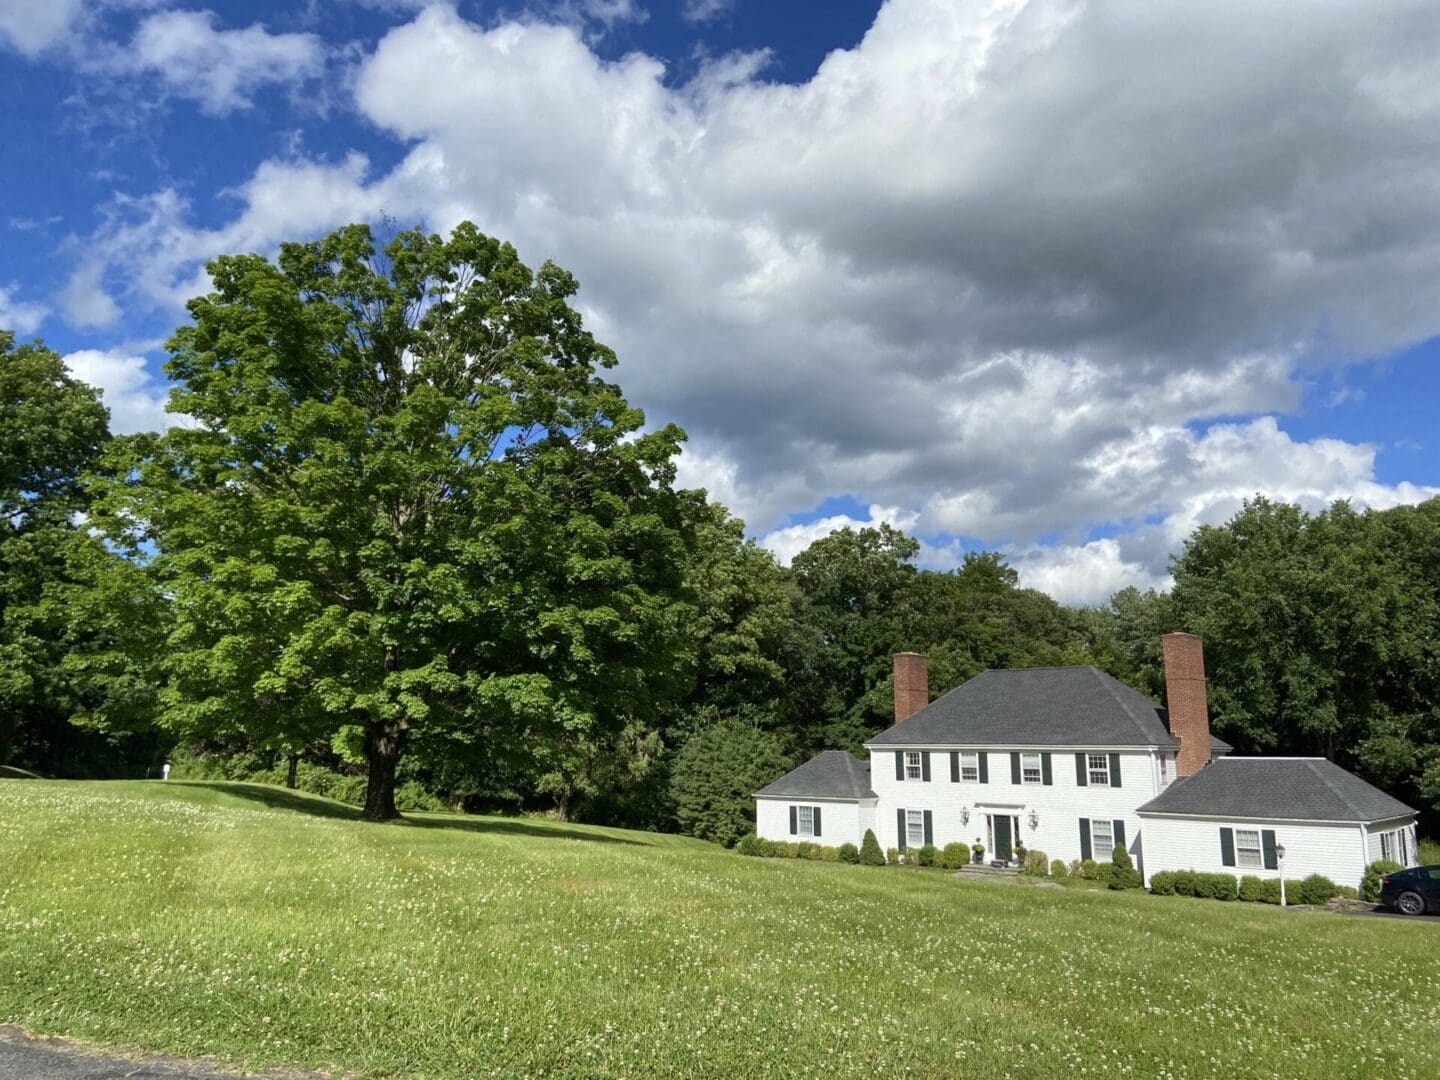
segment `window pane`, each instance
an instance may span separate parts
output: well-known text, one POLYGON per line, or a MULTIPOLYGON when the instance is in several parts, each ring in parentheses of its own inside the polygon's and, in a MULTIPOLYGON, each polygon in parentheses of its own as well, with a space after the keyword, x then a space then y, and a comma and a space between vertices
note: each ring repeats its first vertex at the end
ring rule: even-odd
POLYGON ((907 779, 913 779, 917 780, 921 779, 922 772, 921 767, 921 758, 919 752, 906 752, 905 757, 905 771, 907 779))
POLYGON ((960 775, 963 781, 978 781, 979 776, 978 769, 978 754, 974 753, 966 754, 962 753, 960 757, 961 771, 960 775))
POLYGON ((1088 778, 1090 784, 1098 786, 1108 786, 1110 782, 1109 777, 1109 764, 1108 757, 1103 754, 1087 754, 1088 778))
POLYGON ((1236 830, 1235 836, 1236 844, 1237 864, 1241 866, 1254 867, 1263 867, 1263 854, 1261 848, 1260 832, 1253 830, 1236 830))
POLYGON ((1041 773, 1041 765, 1040 754, 1022 754, 1021 760, 1022 766, 1022 783, 1040 783, 1042 778, 1041 773))
POLYGON ((809 836, 813 835, 813 808, 808 806, 803 806, 798 808, 797 820, 798 831, 799 835, 809 836))
POLYGON ((907 813, 907 845, 915 847, 923 846, 924 840, 924 823, 922 811, 910 810, 907 813))
POLYGON ((1105 820, 1091 819, 1091 837, 1093 857, 1098 861, 1107 861, 1113 856, 1113 835, 1112 822, 1105 820))

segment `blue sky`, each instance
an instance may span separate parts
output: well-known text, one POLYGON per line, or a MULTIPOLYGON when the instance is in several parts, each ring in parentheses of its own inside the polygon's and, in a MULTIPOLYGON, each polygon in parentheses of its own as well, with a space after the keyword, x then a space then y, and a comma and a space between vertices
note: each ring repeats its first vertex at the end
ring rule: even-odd
POLYGON ((1161 15, 1150 4, 1031 0, 786 4, 731 0, 428 4, 422 0, 312 0, 307 5, 164 0, 0 0, 0 322, 63 351, 76 372, 102 386, 119 431, 165 424, 161 344, 203 282, 200 263, 223 250, 261 250, 380 213, 441 230, 466 217, 516 244, 532 265, 551 257, 579 274, 587 319, 621 354, 620 382, 654 421, 677 420, 692 434, 681 472, 732 507, 783 558, 832 527, 889 520, 924 538, 926 564, 943 568, 976 547, 1002 548, 1029 582, 1069 602, 1096 602, 1124 584, 1164 586, 1166 558, 1197 523, 1222 520, 1255 491, 1317 507, 1337 497, 1382 507, 1429 497, 1440 483, 1434 407, 1440 400, 1440 94, 1440 13, 1432 3, 1328 3, 1302 19, 1226 1, 1161 15))

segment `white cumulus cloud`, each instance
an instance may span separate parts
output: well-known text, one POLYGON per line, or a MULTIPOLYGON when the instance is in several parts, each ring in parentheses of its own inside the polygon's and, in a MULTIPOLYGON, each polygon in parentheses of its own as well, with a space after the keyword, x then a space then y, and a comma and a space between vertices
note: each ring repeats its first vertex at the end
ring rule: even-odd
POLYGON ((110 410, 110 429, 115 435, 147 431, 161 431, 180 422, 177 418, 164 412, 169 390, 151 375, 145 357, 124 352, 87 349, 64 354, 63 362, 76 378, 101 390, 103 404, 110 410))

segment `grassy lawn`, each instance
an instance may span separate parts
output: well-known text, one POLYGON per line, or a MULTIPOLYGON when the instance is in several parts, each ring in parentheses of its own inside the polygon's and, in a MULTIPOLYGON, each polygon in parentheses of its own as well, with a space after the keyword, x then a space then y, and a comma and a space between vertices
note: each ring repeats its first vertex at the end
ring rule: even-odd
POLYGON ((1440 1053, 1440 925, 1301 913, 1250 905, 965 881, 938 873, 743 858, 694 840, 516 820, 416 814, 407 825, 364 826, 342 805, 260 786, 0 781, 0 1023, 175 1054, 211 1054, 232 1065, 348 1069, 372 1077, 951 1077, 1433 1076, 1440 1053))

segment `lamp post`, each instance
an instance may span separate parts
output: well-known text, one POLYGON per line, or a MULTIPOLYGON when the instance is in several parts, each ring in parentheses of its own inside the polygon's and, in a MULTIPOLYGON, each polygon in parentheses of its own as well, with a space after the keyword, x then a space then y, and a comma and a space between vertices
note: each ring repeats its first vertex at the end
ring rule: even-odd
POLYGON ((1277 858, 1277 866, 1280 876, 1280 886, 1281 898, 1280 902, 1282 907, 1287 905, 1285 886, 1284 872, 1283 868, 1285 856, 1285 848, 1283 844, 1277 844, 1275 849, 1277 858))

